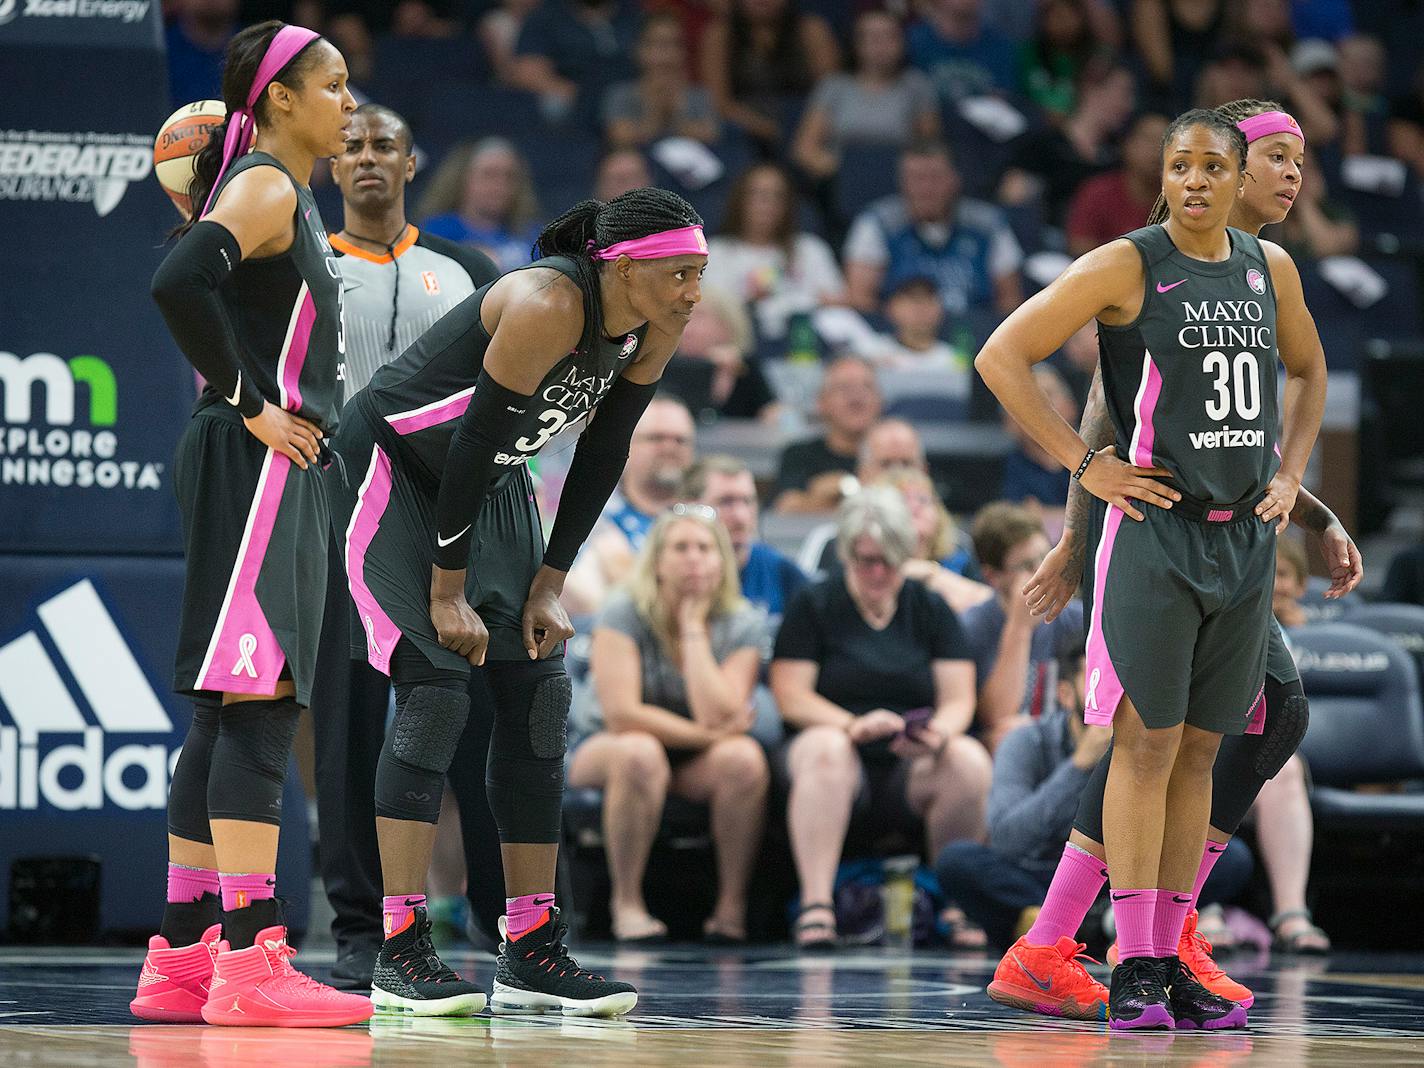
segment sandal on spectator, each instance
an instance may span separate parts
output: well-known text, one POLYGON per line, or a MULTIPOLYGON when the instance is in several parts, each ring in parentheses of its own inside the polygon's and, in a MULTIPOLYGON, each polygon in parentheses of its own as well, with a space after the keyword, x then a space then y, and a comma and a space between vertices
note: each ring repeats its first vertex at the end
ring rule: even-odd
POLYGON ((1270 917, 1268 923, 1273 935, 1272 949, 1277 952, 1307 955, 1324 955, 1330 952, 1331 944, 1328 935, 1312 922, 1312 912, 1307 909, 1294 909, 1280 912, 1270 917), (1305 923, 1288 933, 1281 930, 1291 919, 1303 919, 1305 923))
POLYGON ((802 906, 794 927, 794 939, 798 949, 812 952, 833 950, 838 944, 834 907, 829 903, 810 903, 802 906), (820 914, 824 914, 821 919, 816 917, 820 914), (828 920, 823 916, 830 916, 828 920))

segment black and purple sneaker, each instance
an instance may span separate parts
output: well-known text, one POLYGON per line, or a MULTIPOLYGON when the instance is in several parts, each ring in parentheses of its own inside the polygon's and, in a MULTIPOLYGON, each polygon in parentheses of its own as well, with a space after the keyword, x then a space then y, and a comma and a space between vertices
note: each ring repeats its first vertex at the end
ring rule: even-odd
POLYGON ((1114 969, 1111 976, 1108 1013, 1112 1030, 1174 1030, 1176 1025, 1165 980, 1168 973, 1164 966, 1167 962, 1158 958, 1133 957, 1122 960, 1114 969))
POLYGON ((1177 1029, 1184 1030, 1204 1029, 1209 1030, 1245 1028, 1247 1021, 1246 1006, 1213 993, 1201 983, 1178 957, 1174 956, 1162 961, 1169 991, 1170 1008, 1177 1029))

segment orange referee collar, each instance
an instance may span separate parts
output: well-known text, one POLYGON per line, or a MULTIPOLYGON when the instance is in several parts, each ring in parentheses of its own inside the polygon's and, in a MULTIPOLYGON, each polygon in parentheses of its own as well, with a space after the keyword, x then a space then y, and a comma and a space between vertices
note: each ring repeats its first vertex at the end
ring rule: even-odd
POLYGON ((392 262, 414 245, 419 235, 418 227, 408 224, 402 237, 394 246, 394 254, 380 253, 373 253, 354 244, 335 233, 329 235, 331 246, 344 254, 371 262, 380 264, 392 262))

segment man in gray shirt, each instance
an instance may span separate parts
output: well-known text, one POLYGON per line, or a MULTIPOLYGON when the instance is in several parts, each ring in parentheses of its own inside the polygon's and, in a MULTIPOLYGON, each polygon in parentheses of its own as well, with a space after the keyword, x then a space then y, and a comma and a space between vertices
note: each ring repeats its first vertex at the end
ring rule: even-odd
MULTIPOLYGON (((418 231, 405 217, 405 191, 416 170, 410 126, 397 113, 380 105, 364 104, 353 114, 342 155, 332 160, 332 172, 343 198, 344 228, 329 239, 342 267, 345 362, 341 373, 346 401, 367 384, 375 371, 398 355, 447 311, 499 275, 485 254, 418 231)), ((338 947, 332 983, 346 989, 368 989, 383 931, 374 803, 376 765, 385 734, 391 682, 362 659, 350 658, 351 600, 346 585, 342 532, 335 530, 313 708, 319 823, 319 866, 335 916, 331 927, 338 947)), ((469 891, 478 923, 491 933, 504 905, 498 840, 484 795, 484 756, 491 721, 482 689, 473 699, 471 720, 449 774, 460 810, 470 868, 469 891)), ((332 470, 329 477, 360 477, 360 472, 332 470)))

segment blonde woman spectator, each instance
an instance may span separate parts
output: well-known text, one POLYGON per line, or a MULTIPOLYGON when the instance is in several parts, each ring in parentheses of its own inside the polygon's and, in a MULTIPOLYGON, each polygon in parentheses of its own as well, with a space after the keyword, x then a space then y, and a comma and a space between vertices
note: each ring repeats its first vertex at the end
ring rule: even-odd
POLYGON ((903 569, 905 575, 922 583, 942 597, 958 616, 994 596, 990 587, 968 576, 975 571, 974 561, 957 526, 940 499, 932 480, 924 471, 908 468, 899 468, 884 475, 878 484, 887 485, 899 492, 910 514, 916 537, 916 548, 903 569))
POLYGON ((823 305, 845 303, 845 281, 832 249, 819 236, 798 230, 797 199, 789 175, 779 164, 763 163, 751 166, 740 175, 730 191, 721 232, 709 241, 709 259, 703 282, 709 287, 723 289, 750 304, 762 338, 774 340, 785 337, 791 317, 823 305))
POLYGON ((761 747, 746 733, 753 723, 752 695, 759 671, 765 616, 741 598, 737 566, 727 534, 708 506, 681 503, 662 515, 654 526, 627 589, 611 596, 592 633, 593 690, 602 713, 603 729, 578 745, 571 759, 569 784, 603 789, 603 828, 612 885, 611 912, 614 937, 626 943, 664 938, 667 927, 649 913, 642 891, 643 877, 667 793, 710 804, 719 896, 703 931, 709 940, 738 943, 746 938, 746 891, 764 823, 769 772, 761 747))
POLYGON ((794 933, 799 946, 828 948, 836 941, 836 923, 831 898, 835 874, 852 821, 879 836, 892 832, 922 837, 930 857, 954 840, 981 840, 992 764, 983 746, 965 734, 974 714, 974 667, 959 622, 945 601, 902 573, 918 542, 912 520, 896 490, 874 486, 849 499, 840 511, 837 544, 844 569, 800 591, 787 610, 776 643, 769 683, 792 738, 777 754, 778 771, 789 781, 788 826, 800 887, 800 914, 794 933))
POLYGON ((842 147, 851 144, 906 146, 915 139, 934 139, 940 135, 939 105, 932 85, 924 73, 906 64, 904 32, 898 20, 888 12, 871 10, 863 13, 856 19, 854 35, 854 69, 850 74, 832 74, 816 85, 796 136, 792 156, 802 168, 815 177, 827 177, 838 171, 842 147))
POLYGON ((490 137, 454 150, 435 173, 421 206, 422 228, 429 233, 486 251, 502 272, 529 262, 531 246, 538 235, 539 208, 527 163, 512 143, 502 137, 490 137))

